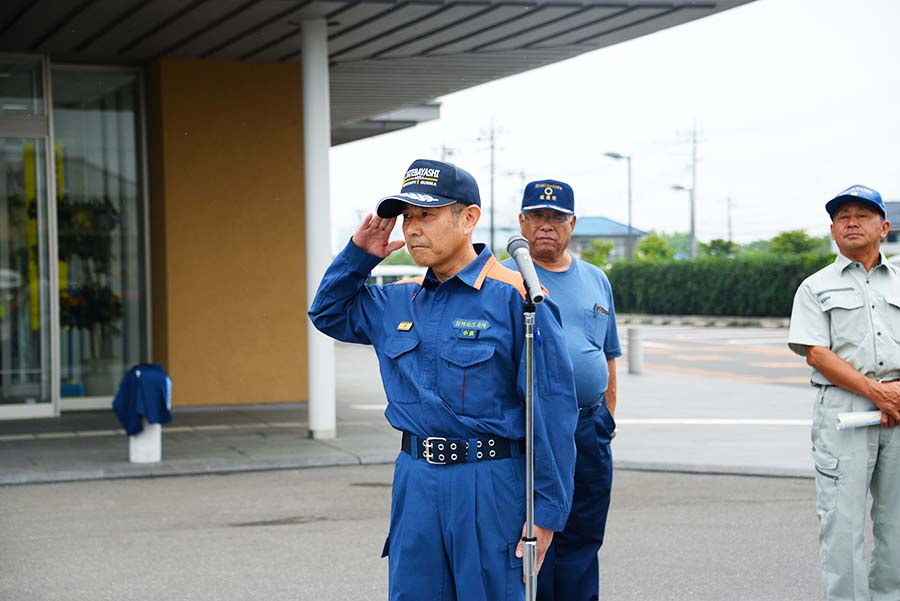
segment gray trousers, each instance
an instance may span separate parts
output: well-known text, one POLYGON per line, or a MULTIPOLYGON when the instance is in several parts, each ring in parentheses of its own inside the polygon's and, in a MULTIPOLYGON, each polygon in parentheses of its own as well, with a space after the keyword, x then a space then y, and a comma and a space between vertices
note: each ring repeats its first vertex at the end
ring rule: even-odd
POLYGON ((819 389, 815 404, 812 431, 812 450, 816 473, 816 506, 820 528, 819 534, 823 585, 826 601, 900 601, 900 428, 883 428, 876 426, 840 431, 836 429, 837 414, 843 412, 876 410, 876 406, 868 399, 833 386, 819 389), (874 544, 870 563, 866 561, 864 543, 868 491, 872 494, 872 515, 874 544))

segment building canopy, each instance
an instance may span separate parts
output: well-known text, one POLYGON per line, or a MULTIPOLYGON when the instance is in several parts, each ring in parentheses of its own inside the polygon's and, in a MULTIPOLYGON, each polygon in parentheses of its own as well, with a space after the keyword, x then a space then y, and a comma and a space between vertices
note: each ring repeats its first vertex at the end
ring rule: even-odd
POLYGON ((328 23, 332 128, 332 143, 340 143, 406 127, 438 115, 430 101, 440 96, 545 65, 723 11, 753 0, 647 0, 643 1, 481 0, 452 1, 258 0, 6 0, 0 4, 0 52, 41 53, 58 62, 140 64, 163 58, 269 62, 301 62, 301 22, 323 17, 328 23), (395 114, 399 109, 419 108, 417 115, 395 114))

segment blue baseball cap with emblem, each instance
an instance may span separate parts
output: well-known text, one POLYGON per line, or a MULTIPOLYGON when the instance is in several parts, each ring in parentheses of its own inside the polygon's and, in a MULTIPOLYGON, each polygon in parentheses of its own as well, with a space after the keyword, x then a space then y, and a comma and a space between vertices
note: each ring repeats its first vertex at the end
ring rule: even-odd
POLYGON ((400 192, 383 198, 378 203, 376 210, 379 217, 386 218, 395 217, 401 213, 406 204, 421 207, 439 207, 457 203, 481 206, 478 186, 474 178, 466 171, 452 164, 433 160, 418 159, 411 164, 404 176, 400 192))
POLYGON ((826 203, 825 209, 832 218, 839 207, 847 202, 854 201, 866 203, 876 208, 881 212, 882 216, 886 218, 886 207, 880 193, 871 188, 860 185, 854 185, 842 191, 835 197, 826 203))
POLYGON ((574 193, 572 187, 564 182, 548 179, 532 181, 526 185, 523 195, 521 211, 526 211, 542 209, 550 209, 570 215, 574 214, 574 193))

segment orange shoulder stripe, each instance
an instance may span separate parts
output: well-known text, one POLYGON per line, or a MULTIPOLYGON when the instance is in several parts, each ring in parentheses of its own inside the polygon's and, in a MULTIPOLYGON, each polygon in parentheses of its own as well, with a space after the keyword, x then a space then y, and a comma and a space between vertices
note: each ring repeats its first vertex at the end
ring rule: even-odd
POLYGON ((494 257, 491 257, 478 279, 476 283, 476 288, 480 289, 482 283, 485 278, 489 278, 515 287, 524 300, 526 296, 526 291, 523 279, 519 273, 504 266, 497 262, 494 257))
POLYGON ((424 281, 424 277, 414 277, 412 278, 408 278, 392 282, 392 284, 402 284, 415 283, 421 286, 424 281))

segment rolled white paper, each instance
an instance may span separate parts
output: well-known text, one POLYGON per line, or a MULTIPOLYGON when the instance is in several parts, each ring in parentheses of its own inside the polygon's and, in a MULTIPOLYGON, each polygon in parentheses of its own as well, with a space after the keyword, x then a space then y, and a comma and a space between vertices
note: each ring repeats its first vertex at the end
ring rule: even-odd
POLYGON ((837 417, 837 429, 841 430, 878 425, 881 423, 881 411, 864 411, 862 412, 853 412, 839 413, 837 417))

